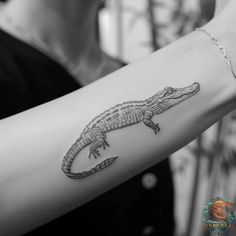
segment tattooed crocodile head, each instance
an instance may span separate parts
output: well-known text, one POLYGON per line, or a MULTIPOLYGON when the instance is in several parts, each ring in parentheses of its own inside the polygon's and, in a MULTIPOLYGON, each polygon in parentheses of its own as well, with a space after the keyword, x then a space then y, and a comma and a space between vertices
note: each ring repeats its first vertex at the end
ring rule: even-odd
POLYGON ((177 88, 167 87, 152 97, 152 101, 149 105, 156 109, 154 110, 158 113, 161 113, 192 96, 198 92, 200 88, 200 84, 196 82, 195 81, 192 85, 185 87, 181 88, 177 88))

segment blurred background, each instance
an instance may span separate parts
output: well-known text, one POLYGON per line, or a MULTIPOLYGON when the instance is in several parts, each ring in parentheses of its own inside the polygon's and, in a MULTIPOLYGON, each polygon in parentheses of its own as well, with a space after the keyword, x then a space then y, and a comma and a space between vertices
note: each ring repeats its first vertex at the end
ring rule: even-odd
MULTIPOLYGON (((172 155, 170 159, 172 175, 174 184, 175 208, 175 236, 194 236, 209 235, 204 231, 203 222, 202 224, 204 207, 212 198, 219 197, 227 199, 236 205, 236 147, 235 143, 236 137, 236 113, 232 113, 217 123, 204 133, 196 140, 172 155)), ((128 63, 136 61, 165 46, 199 27, 211 19, 214 13, 215 0, 106 0, 101 6, 98 16, 97 29, 97 35, 100 44, 104 51, 112 57, 124 62, 128 63)), ((236 235, 236 225, 228 235, 236 235)))
MULTIPOLYGON (((209 235, 204 231, 202 222, 203 216, 203 208, 212 198, 221 197, 233 202, 236 204, 236 147, 235 143, 236 137, 236 114, 232 113, 213 126, 200 137, 184 148, 173 154, 170 159, 175 191, 175 217, 176 225, 175 236, 182 236, 209 235)), ((109 54, 126 62, 133 62, 170 43, 187 34, 211 19, 214 13, 215 0, 134 0, 107 0, 102 8, 99 16, 100 34, 100 42, 104 50, 109 54)), ((227 235, 236 235, 235 228, 227 235)))

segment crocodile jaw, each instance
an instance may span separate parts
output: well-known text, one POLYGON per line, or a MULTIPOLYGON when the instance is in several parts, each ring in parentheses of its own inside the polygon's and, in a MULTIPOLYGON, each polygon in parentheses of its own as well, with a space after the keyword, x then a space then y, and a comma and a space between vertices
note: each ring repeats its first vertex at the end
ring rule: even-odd
POLYGON ((196 94, 200 89, 200 84, 196 82, 195 81, 192 85, 182 88, 180 88, 176 89, 175 93, 171 96, 170 97, 163 100, 161 105, 166 109, 168 109, 173 106, 174 106, 196 94))

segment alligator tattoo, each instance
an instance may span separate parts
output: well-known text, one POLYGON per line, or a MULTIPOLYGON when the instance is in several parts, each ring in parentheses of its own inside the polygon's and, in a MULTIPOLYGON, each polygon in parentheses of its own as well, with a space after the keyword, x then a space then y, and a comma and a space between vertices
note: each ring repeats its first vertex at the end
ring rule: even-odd
POLYGON ((156 135, 160 130, 159 124, 152 121, 153 116, 158 115, 192 96, 197 93, 200 89, 199 83, 195 82, 192 85, 181 88, 177 88, 167 87, 162 90, 157 92, 154 96, 142 101, 131 101, 116 105, 107 110, 96 117, 85 127, 80 136, 71 147, 65 156, 62 163, 62 171, 69 177, 75 179, 81 179, 100 171, 114 163, 114 161, 119 157, 112 157, 106 159, 89 170, 76 173, 71 171, 72 165, 75 158, 81 150, 88 146, 89 146, 89 159, 92 155, 96 159, 100 154, 98 150, 102 146, 104 150, 109 145, 106 139, 106 134, 111 131, 133 125, 143 122, 145 126, 151 128, 156 135))

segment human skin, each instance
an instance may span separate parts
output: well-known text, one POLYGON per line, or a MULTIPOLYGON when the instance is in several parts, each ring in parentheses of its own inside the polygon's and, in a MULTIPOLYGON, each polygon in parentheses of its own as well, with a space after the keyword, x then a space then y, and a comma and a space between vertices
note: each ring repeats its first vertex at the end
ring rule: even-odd
MULTIPOLYGON (((145 169, 157 163, 167 156, 185 145, 220 118, 234 109, 236 105, 236 82, 222 56, 208 37, 200 32, 194 32, 157 52, 102 79, 66 96, 3 120, 0 123, 0 148, 1 152, 0 161, 0 235, 20 235, 49 221, 79 206, 121 183, 145 169), (109 133, 108 139, 113 145, 100 156, 102 157, 88 159, 88 152, 81 152, 74 162, 74 171, 89 169, 108 155, 118 155, 119 159, 111 166, 82 180, 74 180, 67 177, 61 170, 61 163, 66 152, 89 122, 100 113, 117 104, 127 101, 146 99, 167 86, 182 88, 193 83, 195 81, 200 84, 200 91, 190 98, 159 115, 158 120, 161 130, 157 135, 151 130, 140 124, 135 125, 109 133)), ((234 41, 236 33, 232 23, 236 21, 234 14, 236 6, 235 1, 229 1, 222 11, 209 23, 204 27, 221 41, 232 60, 234 69, 236 61, 234 41)))

